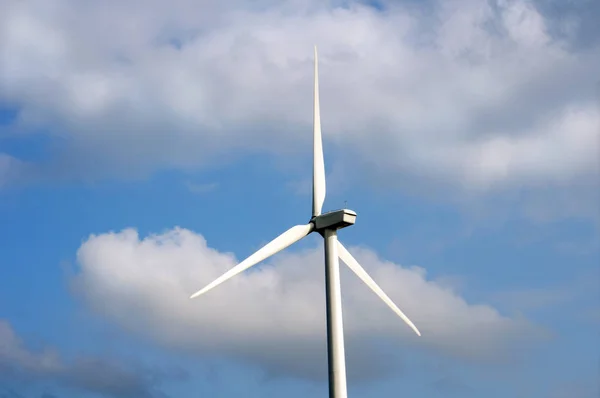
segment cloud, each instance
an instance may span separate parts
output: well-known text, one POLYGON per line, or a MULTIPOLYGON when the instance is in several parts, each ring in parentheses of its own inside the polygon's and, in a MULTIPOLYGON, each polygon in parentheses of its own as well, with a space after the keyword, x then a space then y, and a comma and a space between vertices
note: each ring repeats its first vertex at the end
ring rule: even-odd
POLYGON ((146 174, 160 168, 198 168, 230 156, 266 151, 273 154, 310 153, 312 44, 320 45, 323 126, 326 141, 340 149, 338 161, 347 166, 360 165, 361 173, 395 177, 386 181, 401 185, 404 178, 417 177, 430 184, 478 193, 528 186, 564 187, 583 179, 593 184, 598 175, 598 128, 600 116, 593 89, 600 63, 597 39, 580 46, 581 32, 589 32, 589 18, 577 18, 588 11, 572 6, 567 23, 540 11, 533 2, 522 0, 477 1, 434 1, 420 7, 400 2, 384 2, 380 9, 355 2, 231 2, 152 1, 141 7, 139 0, 82 2, 68 0, 26 1, 2 0, 4 12, 0 18, 0 99, 19 108, 17 123, 23 131, 43 129, 54 138, 52 163, 38 166, 37 172, 47 179, 67 175, 72 178, 125 177, 146 174))
POLYGON ((26 169, 26 163, 23 162, 8 154, 0 152, 0 187, 11 185, 18 181, 20 176, 26 169))
POLYGON ((82 356, 70 362, 65 361, 54 348, 46 348, 40 352, 34 352, 27 349, 22 341, 7 321, 0 319, 0 381, 12 381, 24 379, 45 380, 50 380, 72 389, 98 393, 104 396, 117 398, 144 397, 164 397, 156 386, 165 379, 166 373, 147 369, 134 369, 126 367, 115 361, 99 358, 82 356))
MULTIPOLYGON (((219 252, 209 247, 203 237, 188 230, 177 228, 160 235, 154 235, 141 239, 134 229, 92 236, 77 250, 78 272, 73 279, 74 290, 93 310, 135 334, 149 338, 173 349, 202 356, 229 356, 255 365, 272 374, 317 379, 326 374, 324 278, 322 249, 315 247, 299 252, 286 252, 277 256, 266 265, 240 275, 199 299, 189 300, 189 295, 233 266, 237 262, 232 254, 219 252)), ((344 321, 348 351, 349 372, 356 378, 374 378, 390 368, 388 362, 398 359, 394 352, 401 353, 407 350, 428 350, 436 354, 478 363, 510 359, 519 343, 539 337, 539 330, 525 320, 507 318, 490 306, 470 304, 450 289, 428 280, 424 269, 417 267, 402 267, 381 259, 369 249, 351 248, 356 257, 389 294, 419 327, 423 336, 418 338, 354 276, 343 272, 344 321)))
POLYGON ((21 370, 27 373, 37 374, 52 373, 60 372, 62 368, 58 354, 53 350, 47 349, 39 353, 33 353, 24 348, 20 339, 14 332, 10 324, 6 321, 0 319, 0 341, 4 342, 0 348, 0 367, 16 370, 21 370))
POLYGON ((514 311, 532 311, 540 309, 544 309, 573 300, 575 294, 565 288, 562 287, 558 288, 540 288, 516 290, 501 292, 494 295, 493 300, 504 305, 514 311))
POLYGON ((218 188, 218 184, 216 183, 206 183, 202 184, 196 183, 190 181, 186 181, 185 184, 186 187, 190 192, 202 195, 203 194, 209 193, 214 191, 218 188))
POLYGON ((564 313, 563 319, 581 321, 585 318, 582 314, 587 310, 591 310, 588 304, 595 302, 600 292, 598 284, 598 272, 594 269, 580 272, 570 280, 562 280, 558 285, 541 287, 514 289, 506 291, 502 291, 492 294, 490 298, 491 302, 501 308, 505 309, 511 313, 523 313, 530 315, 540 311, 548 311, 564 313))
POLYGON ((432 387, 437 391, 445 395, 455 396, 459 396, 469 392, 473 389, 456 377, 448 376, 443 376, 432 383, 432 387))
POLYGON ((596 307, 596 308, 585 309, 578 314, 580 319, 588 323, 591 323, 595 325, 600 325, 600 307, 596 307))
POLYGON ((4 390, 0 390, 0 398, 24 398, 21 394, 11 389, 2 389, 4 390))
POLYGON ((597 397, 600 391, 597 380, 583 380, 574 380, 564 381, 548 395, 551 398, 590 398, 597 397))

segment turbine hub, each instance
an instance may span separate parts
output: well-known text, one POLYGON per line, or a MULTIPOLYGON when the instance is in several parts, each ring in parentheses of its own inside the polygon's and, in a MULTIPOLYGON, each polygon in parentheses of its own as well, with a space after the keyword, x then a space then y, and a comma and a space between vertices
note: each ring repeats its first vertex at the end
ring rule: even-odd
POLYGON ((338 230, 355 224, 357 214, 353 211, 348 209, 341 209, 328 212, 312 218, 311 221, 315 227, 315 231, 319 232, 328 229, 338 230))

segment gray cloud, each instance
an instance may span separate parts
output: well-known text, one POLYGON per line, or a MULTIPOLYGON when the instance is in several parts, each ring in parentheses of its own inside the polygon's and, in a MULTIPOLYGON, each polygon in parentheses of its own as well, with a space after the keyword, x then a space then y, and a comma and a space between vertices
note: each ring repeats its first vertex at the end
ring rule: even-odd
POLYGON ((0 398, 25 398, 25 397, 16 391, 12 389, 8 388, 9 389, 4 389, 0 390, 0 398))
POLYGON ((339 7, 319 2, 229 2, 153 1, 140 8, 137 0, 80 3, 67 0, 25 2, 4 0, 0 46, 0 92, 3 100, 19 105, 18 125, 25 130, 44 128, 55 138, 54 161, 35 170, 49 177, 96 178, 109 175, 130 176, 141 175, 163 167, 198 168, 229 155, 266 151, 273 153, 309 153, 311 113, 311 45, 317 42, 321 50, 323 124, 326 140, 341 149, 338 160, 343 166, 360 165, 360 174, 375 175, 390 185, 400 185, 407 177, 472 193, 493 192, 524 186, 571 190, 577 180, 593 185, 598 175, 598 130, 600 115, 592 90, 600 64, 597 40, 578 46, 589 30, 596 8, 571 7, 568 21, 559 20, 550 3, 518 0, 429 2, 425 9, 406 2, 384 2, 384 11, 351 2, 339 7))
POLYGON ((38 353, 28 350, 7 321, 0 320, 0 381, 31 380, 44 380, 54 382, 61 386, 80 391, 94 392, 106 397, 123 398, 129 398, 138 397, 142 398, 163 397, 164 395, 158 388, 159 383, 171 376, 158 370, 132 367, 127 367, 114 360, 109 360, 104 358, 80 357, 73 361, 68 362, 61 358, 56 349, 46 348, 38 353))
POLYGON ((447 375, 435 380, 432 384, 433 388, 446 396, 448 395, 453 396, 460 396, 472 390, 469 386, 456 377, 447 375))
POLYGON ((548 22, 549 28, 556 35, 560 35, 568 39, 571 46, 578 48, 584 48, 596 46, 600 40, 600 28, 597 23, 597 18, 600 13, 600 4, 593 0, 564 1, 560 0, 533 0, 537 8, 546 18, 548 22))
POLYGON ((209 193, 214 191, 218 188, 218 184, 216 183, 195 183, 190 181, 186 181, 185 184, 186 187, 190 192, 195 193, 201 195, 209 193))
POLYGON ((553 286, 549 286, 533 288, 515 289, 495 293, 491 295, 490 301, 499 307, 503 308, 512 313, 523 313, 530 315, 542 311, 548 311, 565 313, 562 319, 572 321, 583 321, 582 313, 590 304, 595 302, 600 292, 600 287, 597 282, 599 275, 596 269, 578 273, 575 278, 563 281, 553 286))

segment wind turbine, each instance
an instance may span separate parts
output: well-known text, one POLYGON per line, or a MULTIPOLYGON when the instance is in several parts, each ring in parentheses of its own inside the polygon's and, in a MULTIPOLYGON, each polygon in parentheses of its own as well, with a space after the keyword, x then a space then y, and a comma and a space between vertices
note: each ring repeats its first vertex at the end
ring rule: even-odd
POLYGON ((339 270, 339 258, 378 296, 420 336, 420 332, 410 320, 392 301, 370 276, 337 238, 337 231, 355 223, 356 213, 348 209, 336 210, 322 214, 322 207, 325 199, 326 189, 320 118, 317 49, 315 45, 314 56, 314 140, 312 217, 308 224, 294 226, 270 242, 199 291, 193 294, 190 298, 198 297, 231 278, 302 239, 314 231, 324 237, 325 260, 327 331, 329 382, 329 398, 347 398, 345 358, 339 270))

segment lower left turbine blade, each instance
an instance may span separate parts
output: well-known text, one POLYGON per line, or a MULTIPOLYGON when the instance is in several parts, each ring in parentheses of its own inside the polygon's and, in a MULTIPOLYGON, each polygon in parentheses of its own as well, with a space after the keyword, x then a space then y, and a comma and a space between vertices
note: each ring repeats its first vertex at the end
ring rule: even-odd
POLYGON ((264 246, 256 252, 218 278, 202 289, 190 296, 190 298, 195 298, 205 293, 236 275, 251 267, 302 239, 313 231, 313 223, 305 225, 298 225, 291 228, 264 246))

